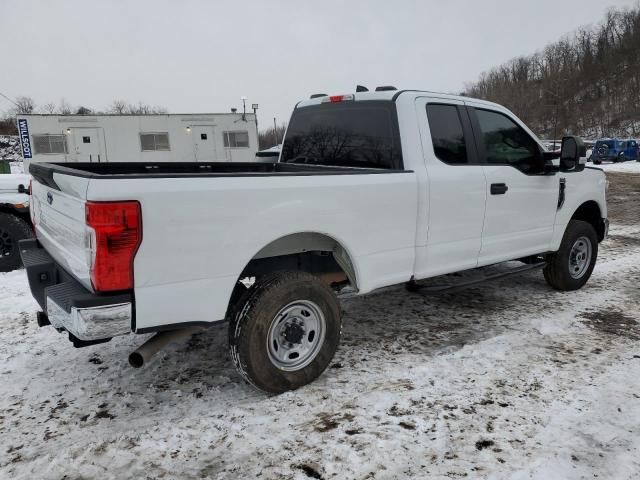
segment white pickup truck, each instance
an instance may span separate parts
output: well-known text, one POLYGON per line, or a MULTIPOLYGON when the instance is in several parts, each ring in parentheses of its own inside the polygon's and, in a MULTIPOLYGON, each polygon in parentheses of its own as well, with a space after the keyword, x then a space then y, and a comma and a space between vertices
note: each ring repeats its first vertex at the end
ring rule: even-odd
POLYGON ((29 197, 28 190, 31 179, 30 175, 18 174, 0 174, 0 272, 7 272, 20 267, 21 263, 18 245, 20 240, 34 237, 29 220, 29 197))
MULTIPOLYGON (((311 382, 326 369, 338 346, 341 330, 340 295, 361 295, 392 285, 407 284, 419 290, 418 280, 512 260, 522 260, 523 268, 543 266, 545 280, 556 289, 568 291, 584 286, 594 267, 598 249, 608 230, 604 172, 584 166, 584 146, 579 138, 564 137, 561 157, 543 149, 534 134, 507 109, 489 102, 431 92, 394 90, 314 97, 295 106, 278 163, 184 163, 32 164, 32 216, 37 238, 20 243, 33 295, 43 309, 37 320, 66 332, 77 347, 98 343, 117 335, 157 332, 152 350, 192 328, 228 320, 231 355, 241 374, 262 391, 283 392, 311 382)), ((150 353, 143 348, 129 360, 139 367, 150 353)))

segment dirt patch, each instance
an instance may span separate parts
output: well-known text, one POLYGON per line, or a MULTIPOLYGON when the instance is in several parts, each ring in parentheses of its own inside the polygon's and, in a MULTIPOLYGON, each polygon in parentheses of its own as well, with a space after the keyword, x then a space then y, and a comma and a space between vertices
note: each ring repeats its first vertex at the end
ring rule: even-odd
POLYGON ((317 420, 313 424, 313 429, 317 432, 323 433, 328 431, 333 430, 338 427, 341 423, 345 422, 349 422, 353 420, 354 416, 348 413, 341 414, 322 412, 317 415, 317 420))
POLYGON ((486 448, 488 448, 495 445, 495 442, 491 440, 478 440, 475 445, 477 450, 482 450, 486 448))
POLYGON ((640 246, 640 237, 629 236, 625 235, 608 235, 607 240, 621 246, 630 247, 635 247, 640 246))
POLYGON ((606 175, 609 182, 609 188, 607 196, 608 212, 608 217, 612 223, 627 225, 636 225, 640 223, 640 191, 640 175, 636 174, 616 172, 607 172, 606 175))
POLYGON ((595 311, 583 312, 578 316, 585 319, 585 325, 599 332, 628 338, 634 340, 640 340, 640 323, 634 318, 622 312, 615 310, 597 310, 595 311))
POLYGON ((302 470, 307 477, 315 479, 321 479, 323 478, 321 474, 313 467, 307 464, 303 464, 295 466, 300 470, 302 470))

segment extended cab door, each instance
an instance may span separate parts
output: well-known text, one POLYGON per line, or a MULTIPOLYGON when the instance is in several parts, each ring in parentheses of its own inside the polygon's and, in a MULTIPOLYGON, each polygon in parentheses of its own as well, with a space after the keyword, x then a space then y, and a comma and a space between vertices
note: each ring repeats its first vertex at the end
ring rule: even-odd
POLYGON ((421 205, 427 206, 419 209, 418 230, 416 250, 415 278, 422 278, 476 267, 481 246, 487 187, 483 167, 479 164, 469 116, 463 102, 449 99, 429 98, 416 98, 416 108, 427 177, 421 184, 421 205), (426 229, 419 226, 426 225, 426 229))
POLYGON ((552 238, 559 194, 559 175, 544 175, 544 161, 541 147, 526 127, 505 111, 490 108, 483 104, 469 107, 469 113, 473 126, 480 158, 485 163, 484 170, 487 181, 487 194, 486 211, 479 262, 479 266, 547 252, 552 238))

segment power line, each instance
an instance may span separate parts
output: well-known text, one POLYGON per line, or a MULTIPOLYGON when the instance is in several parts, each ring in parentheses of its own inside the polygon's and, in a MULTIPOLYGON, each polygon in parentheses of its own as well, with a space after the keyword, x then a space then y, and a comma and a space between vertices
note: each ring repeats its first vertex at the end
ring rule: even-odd
POLYGON ((13 100, 12 99, 1 92, 0 91, 0 96, 4 97, 4 98, 17 107, 19 107, 19 105, 13 100))

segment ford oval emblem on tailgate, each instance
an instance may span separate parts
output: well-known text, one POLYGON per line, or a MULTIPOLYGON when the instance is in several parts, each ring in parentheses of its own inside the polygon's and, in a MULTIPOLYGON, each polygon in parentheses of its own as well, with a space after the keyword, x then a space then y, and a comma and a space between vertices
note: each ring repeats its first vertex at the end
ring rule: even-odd
POLYGON ((51 192, 48 192, 47 195, 47 201, 50 206, 53 202, 53 196, 51 192))

